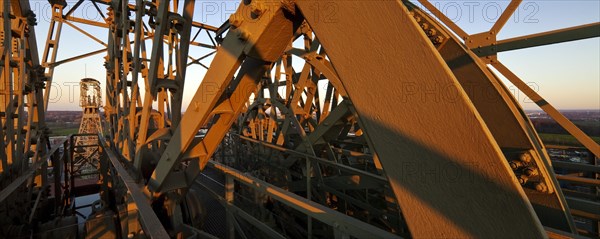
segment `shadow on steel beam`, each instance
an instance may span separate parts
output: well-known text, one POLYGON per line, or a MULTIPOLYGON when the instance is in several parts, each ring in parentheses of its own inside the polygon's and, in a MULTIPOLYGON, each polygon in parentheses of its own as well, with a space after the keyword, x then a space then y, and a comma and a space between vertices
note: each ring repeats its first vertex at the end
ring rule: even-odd
MULTIPOLYGON (((466 165, 448 156, 391 129, 381 122, 365 117, 360 117, 361 121, 376 128, 376 132, 383 130, 391 132, 386 139, 392 141, 396 147, 390 149, 382 147, 373 146, 380 156, 383 167, 391 185, 394 189, 403 213, 407 218, 410 229, 426 226, 432 230, 445 231, 444 226, 457 228, 466 235, 485 238, 492 237, 513 237, 536 238, 544 234, 542 226, 534 212, 522 189, 506 178, 513 177, 516 183, 516 177, 503 167, 497 170, 506 170, 507 176, 502 180, 498 180, 478 169, 485 164, 490 163, 487 158, 481 158, 480 162, 466 165), (428 218, 424 218, 420 213, 425 211, 445 219, 437 220, 447 225, 432 225, 428 218), (422 158, 403 158, 402 152, 414 152, 418 151, 422 158), (407 208, 401 204, 405 201, 416 201, 422 208, 407 208), (529 230, 515 230, 529 224, 529 230), (384 155, 397 155, 396 158, 382 158, 384 155), (416 220, 411 221, 411 213, 416 220)), ((368 135, 372 138, 381 136, 375 135, 368 135)))

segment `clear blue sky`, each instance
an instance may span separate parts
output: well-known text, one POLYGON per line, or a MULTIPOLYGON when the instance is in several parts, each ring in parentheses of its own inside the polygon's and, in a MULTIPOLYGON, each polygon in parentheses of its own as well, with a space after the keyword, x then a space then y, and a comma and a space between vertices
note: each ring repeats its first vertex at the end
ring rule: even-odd
MULTIPOLYGON (((499 59, 525 81, 530 82, 537 87, 538 92, 558 109, 600 109, 600 38, 586 40, 508 52, 499 54, 499 59)), ((600 0, 570 1, 523 1, 517 12, 499 34, 499 39, 503 39, 600 21, 600 0)), ((95 78, 104 83, 105 71, 102 65, 104 55, 99 55, 56 67, 51 98, 50 110, 79 110, 78 101, 78 81, 85 76, 95 78)), ((488 30, 492 26, 500 11, 508 5, 509 1, 431 1, 469 33, 476 33, 488 30)), ((101 45, 64 24, 57 60, 68 58, 86 52, 102 49, 101 45)), ((196 6, 195 20, 218 26, 234 11, 240 1, 197 1, 196 6)), ((46 0, 31 0, 31 5, 38 18, 38 24, 36 28, 40 57, 43 52, 49 24, 50 6, 46 0)), ((184 106, 189 101, 199 85, 205 70, 198 66, 192 66, 188 70, 184 95, 184 106)), ((101 19, 90 3, 84 3, 73 15, 94 20, 101 19)), ((107 34, 105 29, 86 26, 76 24, 106 42, 107 34)), ((525 109, 537 109, 536 105, 529 101, 510 84, 506 82, 507 86, 513 89, 525 109)), ((189 54, 198 58, 204 50, 192 50, 189 54)), ((71 7, 77 1, 67 1, 71 7)))

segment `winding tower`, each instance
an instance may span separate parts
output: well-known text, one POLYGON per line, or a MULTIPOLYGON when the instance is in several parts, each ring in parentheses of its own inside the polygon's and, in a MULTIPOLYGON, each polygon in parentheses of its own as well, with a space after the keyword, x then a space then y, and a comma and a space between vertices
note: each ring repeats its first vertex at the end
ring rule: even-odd
MULTIPOLYGON (((81 134, 93 134, 95 135, 102 132, 101 119, 99 110, 102 103, 100 82, 91 78, 85 78, 80 81, 80 107, 82 107, 83 112, 78 133, 81 134)), ((82 136, 77 139, 76 146, 94 145, 98 144, 96 136, 82 136)), ((94 156, 94 149, 92 148, 86 147, 81 150, 86 150, 80 155, 87 157, 94 156)))

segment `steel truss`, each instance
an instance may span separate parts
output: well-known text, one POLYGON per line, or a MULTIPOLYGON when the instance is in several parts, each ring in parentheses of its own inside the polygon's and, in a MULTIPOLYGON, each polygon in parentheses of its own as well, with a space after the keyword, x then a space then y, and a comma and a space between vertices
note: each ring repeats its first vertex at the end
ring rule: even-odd
POLYGON ((44 122, 43 93, 45 79, 40 71, 34 27, 36 20, 35 15, 31 10, 28 1, 3 1, 0 8, 2 23, 0 28, 1 40, 0 50, 2 54, 0 60, 0 162, 0 188, 2 188, 2 202, 4 206, 0 210, 0 214, 5 215, 0 220, 4 230, 20 231, 23 227, 17 226, 10 228, 13 222, 17 225, 31 222, 30 214, 33 194, 41 195, 40 191, 48 186, 48 165, 46 161, 49 148, 47 144, 47 129, 44 122))
MULTIPOLYGON (((202 213, 191 188, 207 165, 225 176, 225 195, 208 190, 227 210, 227 237, 244 237, 248 232, 239 225, 245 221, 269 237, 364 237, 370 234, 381 237, 522 237, 573 236, 578 233, 572 215, 596 220, 596 229, 581 233, 598 236, 598 196, 561 191, 559 180, 599 187, 598 179, 556 175, 545 147, 520 105, 495 72, 506 78, 558 122, 595 156, 600 158, 600 147, 498 60, 499 52, 597 37, 600 33, 600 23, 503 40, 495 38, 522 1, 513 0, 488 32, 469 35, 427 1, 346 1, 342 2, 243 0, 235 13, 218 28, 194 21, 195 0, 154 1, 90 0, 103 19, 98 22, 71 16, 84 0, 77 1, 65 14, 66 1, 53 1, 51 22, 41 63, 38 58, 32 17, 26 1, 12 0, 2 4, 2 94, 0 108, 2 135, 0 141, 2 201, 46 187, 46 132, 43 117, 48 104, 51 83, 56 66, 97 54, 106 54, 105 138, 101 138, 98 153, 103 159, 98 165, 103 199, 122 220, 122 235, 143 231, 147 236, 206 235, 196 229, 202 225, 202 213), (57 57, 62 26, 70 26, 106 48, 58 61, 57 57), (183 97, 187 68, 198 64, 207 71, 184 114, 183 97), (313 13, 315 5, 336 7, 335 22, 313 13), (286 229, 281 218, 262 223, 256 218, 260 213, 294 218, 286 229), (84 30, 88 26, 106 28, 109 36, 106 42, 84 30), (192 46, 205 52, 197 58, 189 55, 192 46), (248 205, 239 198, 255 194, 255 200, 248 205), (26 179, 36 176, 35 185, 26 179), (29 190, 16 190, 26 184, 29 190)), ((598 168, 555 163, 554 167, 574 168, 598 176, 598 168)), ((15 212, 31 210, 27 204, 15 212)))

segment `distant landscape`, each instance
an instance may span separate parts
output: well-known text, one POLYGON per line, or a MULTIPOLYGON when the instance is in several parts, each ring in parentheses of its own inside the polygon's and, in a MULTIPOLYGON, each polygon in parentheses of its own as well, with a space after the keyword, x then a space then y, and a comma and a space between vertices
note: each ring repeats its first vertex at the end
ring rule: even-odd
POLYGON ((79 129, 80 124, 82 115, 82 111, 48 111, 46 114, 46 123, 51 131, 50 136, 65 136, 71 134, 77 133, 79 129))
MULTIPOLYGON (((529 117, 544 143, 548 145, 577 146, 581 146, 578 141, 552 119, 544 111, 525 111, 529 117)), ((59 136, 77 133, 81 119, 82 111, 48 111, 46 117, 46 121, 52 132, 50 136, 59 136)), ((600 110, 565 110, 561 112, 594 140, 600 144, 600 110)))
MULTIPOLYGON (((542 111, 526 111, 526 112, 541 138, 543 142, 547 145, 576 146, 582 146, 579 142, 557 123, 544 112, 542 111)), ((570 120, 580 129, 598 143, 600 143, 600 110, 565 110, 560 112, 570 120)))

